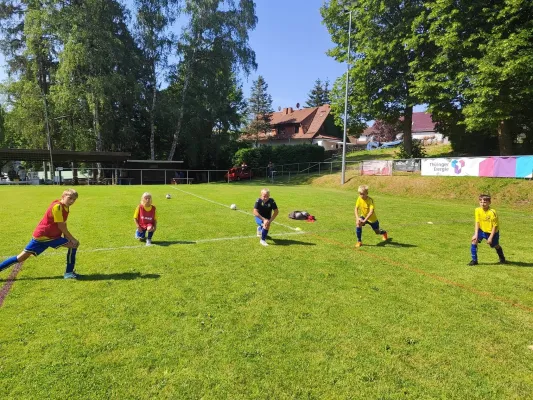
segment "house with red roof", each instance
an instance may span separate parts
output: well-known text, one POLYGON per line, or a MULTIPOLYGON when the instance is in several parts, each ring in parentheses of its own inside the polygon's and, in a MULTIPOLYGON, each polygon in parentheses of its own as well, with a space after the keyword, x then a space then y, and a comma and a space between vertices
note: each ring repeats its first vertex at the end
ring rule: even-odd
MULTIPOLYGON (((444 140, 443 135, 436 130, 431 114, 426 112, 414 112, 412 118, 412 137, 416 140, 424 140, 425 142, 436 143, 440 143, 444 140)), ((358 143, 367 143, 375 133, 375 123, 373 126, 366 128, 359 138, 357 139, 358 143)), ((400 138, 403 134, 400 130, 396 138, 400 138)))
POLYGON ((258 142, 259 145, 276 145, 315 144, 323 147, 327 150, 333 150, 342 146, 338 141, 342 141, 342 130, 335 125, 329 103, 318 107, 304 108, 295 110, 291 107, 285 108, 278 112, 272 112, 271 117, 270 124, 272 128, 270 132, 262 132, 257 135, 253 135, 245 134, 241 136, 241 140, 258 142))

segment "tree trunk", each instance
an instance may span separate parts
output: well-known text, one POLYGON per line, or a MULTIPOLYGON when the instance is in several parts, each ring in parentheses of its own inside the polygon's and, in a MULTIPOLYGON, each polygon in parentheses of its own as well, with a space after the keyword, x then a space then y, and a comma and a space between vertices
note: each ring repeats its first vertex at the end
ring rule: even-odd
POLYGON ((170 152, 168 158, 169 161, 172 161, 174 156, 178 141, 182 123, 184 112, 185 101, 188 88, 189 82, 191 78, 191 73, 188 67, 183 88, 181 101, 177 124, 172 143, 170 152))
POLYGON ((513 141, 509 127, 509 121, 501 120, 498 126, 498 132, 499 150, 500 156, 509 156, 513 154, 513 141))
POLYGON ((409 157, 412 157, 412 125, 413 107, 408 105, 405 109, 403 125, 403 143, 405 152, 407 153, 409 157))
MULTIPOLYGON (((103 147, 102 144, 102 139, 99 121, 99 100, 95 95, 94 108, 94 112, 93 123, 95 132, 96 140, 96 151, 101 152, 103 147)), ((102 177, 101 163, 98 161, 97 166, 98 169, 96 178, 99 182, 102 177)))
POLYGON ((150 112, 150 145, 151 159, 155 161, 155 120, 154 122, 155 116, 156 101, 157 89, 156 81, 154 78, 153 85, 153 89, 152 102, 150 112))

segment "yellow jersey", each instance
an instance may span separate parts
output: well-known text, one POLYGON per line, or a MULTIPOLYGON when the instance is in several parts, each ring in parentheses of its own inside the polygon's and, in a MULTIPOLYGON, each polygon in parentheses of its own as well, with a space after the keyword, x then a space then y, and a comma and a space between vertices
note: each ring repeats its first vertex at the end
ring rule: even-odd
POLYGON ((475 222, 479 223, 479 227, 482 231, 487 233, 491 233, 493 228, 496 227, 495 232, 499 232, 499 222, 497 214, 495 210, 490 208, 485 212, 482 207, 475 208, 475 222))
POLYGON ((363 217, 366 218, 366 217, 370 211, 370 210, 374 210, 374 212, 371 216, 367 221, 372 223, 378 220, 376 213, 375 214, 375 208, 373 198, 369 197, 368 196, 366 200, 364 200, 360 197, 358 197, 355 206, 357 210, 359 217, 363 217))

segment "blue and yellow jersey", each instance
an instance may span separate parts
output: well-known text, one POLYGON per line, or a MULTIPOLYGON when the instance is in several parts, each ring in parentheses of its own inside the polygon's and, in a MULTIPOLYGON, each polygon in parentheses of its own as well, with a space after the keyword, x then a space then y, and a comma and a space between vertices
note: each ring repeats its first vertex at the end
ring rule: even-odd
POLYGON ((378 220, 377 216, 375 212, 375 208, 373 198, 369 197, 365 200, 360 197, 358 197, 355 206, 357 210, 359 217, 363 217, 366 218, 366 217, 370 211, 370 210, 374 210, 374 212, 370 218, 369 217, 367 221, 372 223, 378 220))
POLYGON ((497 214, 495 210, 490 208, 485 212, 482 207, 475 208, 475 222, 479 223, 479 229, 487 233, 491 233, 493 228, 496 227, 495 232, 499 232, 499 222, 497 214))

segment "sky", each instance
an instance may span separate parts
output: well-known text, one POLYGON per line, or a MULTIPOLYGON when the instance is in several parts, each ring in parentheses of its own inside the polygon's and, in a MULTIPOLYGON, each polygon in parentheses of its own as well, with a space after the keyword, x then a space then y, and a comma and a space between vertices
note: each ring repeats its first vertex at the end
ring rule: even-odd
POLYGON ((272 95, 274 111, 281 107, 295 107, 297 103, 304 105, 317 78, 323 80, 330 79, 330 89, 334 81, 345 73, 347 64, 342 64, 327 56, 326 51, 334 46, 326 28, 322 23, 320 12, 324 0, 256 0, 256 14, 258 18, 258 23, 255 30, 250 33, 250 47, 255 50, 258 69, 247 78, 242 77, 245 96, 249 97, 251 85, 258 76, 262 75, 268 85, 268 92, 272 95))

